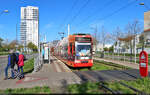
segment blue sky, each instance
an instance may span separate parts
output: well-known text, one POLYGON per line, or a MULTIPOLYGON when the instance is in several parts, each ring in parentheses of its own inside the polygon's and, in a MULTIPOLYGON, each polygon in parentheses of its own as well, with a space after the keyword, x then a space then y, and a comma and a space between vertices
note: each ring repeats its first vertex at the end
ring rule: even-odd
POLYGON ((148 0, 138 0, 131 5, 121 10, 117 13, 113 14, 112 16, 108 16, 108 15, 112 13, 131 2, 136 1, 134 0, 89 0, 89 3, 88 0, 1 0, 0 5, 0 12, 6 9, 10 11, 7 13, 0 15, 0 37, 9 39, 9 41, 16 39, 16 24, 18 24, 18 38, 19 40, 19 35, 20 29, 19 31, 20 17, 20 7, 25 6, 35 6, 39 7, 39 27, 40 31, 39 31, 43 38, 43 35, 46 35, 47 41, 51 41, 53 40, 60 39, 60 34, 59 36, 58 32, 63 32, 67 33, 65 28, 68 23, 71 27, 70 32, 71 34, 79 32, 84 33, 92 33, 94 30, 91 29, 91 27, 97 25, 98 27, 98 32, 102 31, 101 30, 101 26, 103 25, 107 31, 107 32, 111 32, 116 29, 117 25, 118 26, 124 31, 124 27, 129 23, 127 22, 132 22, 136 19, 138 19, 143 26, 144 22, 144 12, 148 10, 143 6, 138 5, 140 4, 138 3, 143 2, 148 5, 149 5, 150 1, 148 0), (72 8, 73 4, 75 6, 72 8), (109 17, 105 18, 107 16, 109 17), (72 18, 75 17, 75 19, 72 18))

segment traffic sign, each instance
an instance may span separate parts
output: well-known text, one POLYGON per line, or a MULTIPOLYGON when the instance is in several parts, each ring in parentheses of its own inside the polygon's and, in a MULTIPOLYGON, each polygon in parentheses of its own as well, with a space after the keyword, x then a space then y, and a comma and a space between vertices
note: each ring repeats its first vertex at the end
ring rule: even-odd
POLYGON ((148 55, 145 51, 141 51, 139 58, 139 64, 140 74, 143 78, 144 77, 148 76, 148 55))

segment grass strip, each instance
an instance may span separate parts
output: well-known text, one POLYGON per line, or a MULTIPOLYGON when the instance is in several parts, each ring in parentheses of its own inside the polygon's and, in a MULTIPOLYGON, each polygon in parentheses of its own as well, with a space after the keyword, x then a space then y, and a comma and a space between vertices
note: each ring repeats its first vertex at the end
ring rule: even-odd
POLYGON ((26 61, 25 62, 23 67, 24 73, 31 73, 34 69, 34 58, 32 58, 26 61))
MULTIPOLYGON (((125 66, 117 64, 116 64, 109 62, 102 61, 94 60, 93 63, 94 61, 92 68, 91 66, 91 70, 95 71, 108 70, 119 70, 128 69, 132 69, 129 67, 125 66)), ((88 68, 81 68, 77 70, 84 71, 88 71, 88 68)), ((77 69, 72 68, 73 71, 77 69)))
POLYGON ((126 69, 132 69, 130 67, 121 65, 120 64, 116 64, 111 62, 107 62, 98 60, 94 60, 94 62, 101 63, 106 65, 111 66, 115 68, 126 69))
POLYGON ((150 78, 148 77, 144 78, 138 79, 134 81, 121 81, 123 82, 141 91, 146 93, 150 94, 150 78))
POLYGON ((0 90, 0 93, 3 94, 50 94, 51 92, 49 87, 47 86, 45 86, 41 87, 37 86, 33 88, 22 88, 12 89, 8 88, 5 90, 0 90))
POLYGON ((99 90, 99 83, 98 83, 86 82, 88 83, 78 84, 72 84, 67 87, 68 92, 72 94, 84 94, 82 93, 86 94, 88 93, 89 94, 102 94, 103 92, 99 90))
MULTIPOLYGON (((67 87, 68 92, 72 94, 81 94, 85 93, 92 94, 107 94, 105 93, 109 94, 110 93, 109 91, 105 91, 100 87, 99 86, 101 85, 98 85, 102 83, 100 82, 95 82, 97 83, 89 82, 85 82, 87 83, 79 84, 72 84, 67 87)), ((126 81, 122 80, 121 82, 122 82, 139 90, 145 93, 150 94, 150 78, 146 77, 147 78, 143 78, 130 81, 126 81)), ((104 82, 104 85, 110 88, 114 91, 121 92, 119 93, 126 94, 139 94, 139 93, 134 91, 131 89, 122 85, 118 82, 104 82)))
POLYGON ((10 53, 8 52, 0 52, 0 56, 4 55, 8 55, 10 53))

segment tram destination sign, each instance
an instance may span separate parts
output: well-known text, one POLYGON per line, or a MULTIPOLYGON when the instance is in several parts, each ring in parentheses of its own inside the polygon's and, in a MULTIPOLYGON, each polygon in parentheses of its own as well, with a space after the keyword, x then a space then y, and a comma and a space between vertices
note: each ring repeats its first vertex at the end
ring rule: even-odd
POLYGON ((91 38, 87 37, 76 37, 75 40, 78 41, 91 41, 91 38))

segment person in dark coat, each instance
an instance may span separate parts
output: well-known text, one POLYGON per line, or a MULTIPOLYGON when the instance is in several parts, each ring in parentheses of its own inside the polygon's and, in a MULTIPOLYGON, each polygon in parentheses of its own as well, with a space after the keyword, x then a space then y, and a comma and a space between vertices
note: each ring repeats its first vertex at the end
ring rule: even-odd
POLYGON ((5 76, 4 80, 8 79, 8 69, 11 68, 11 78, 14 79, 14 75, 13 70, 16 63, 16 54, 14 53, 13 52, 12 50, 8 56, 8 63, 5 69, 5 76))

